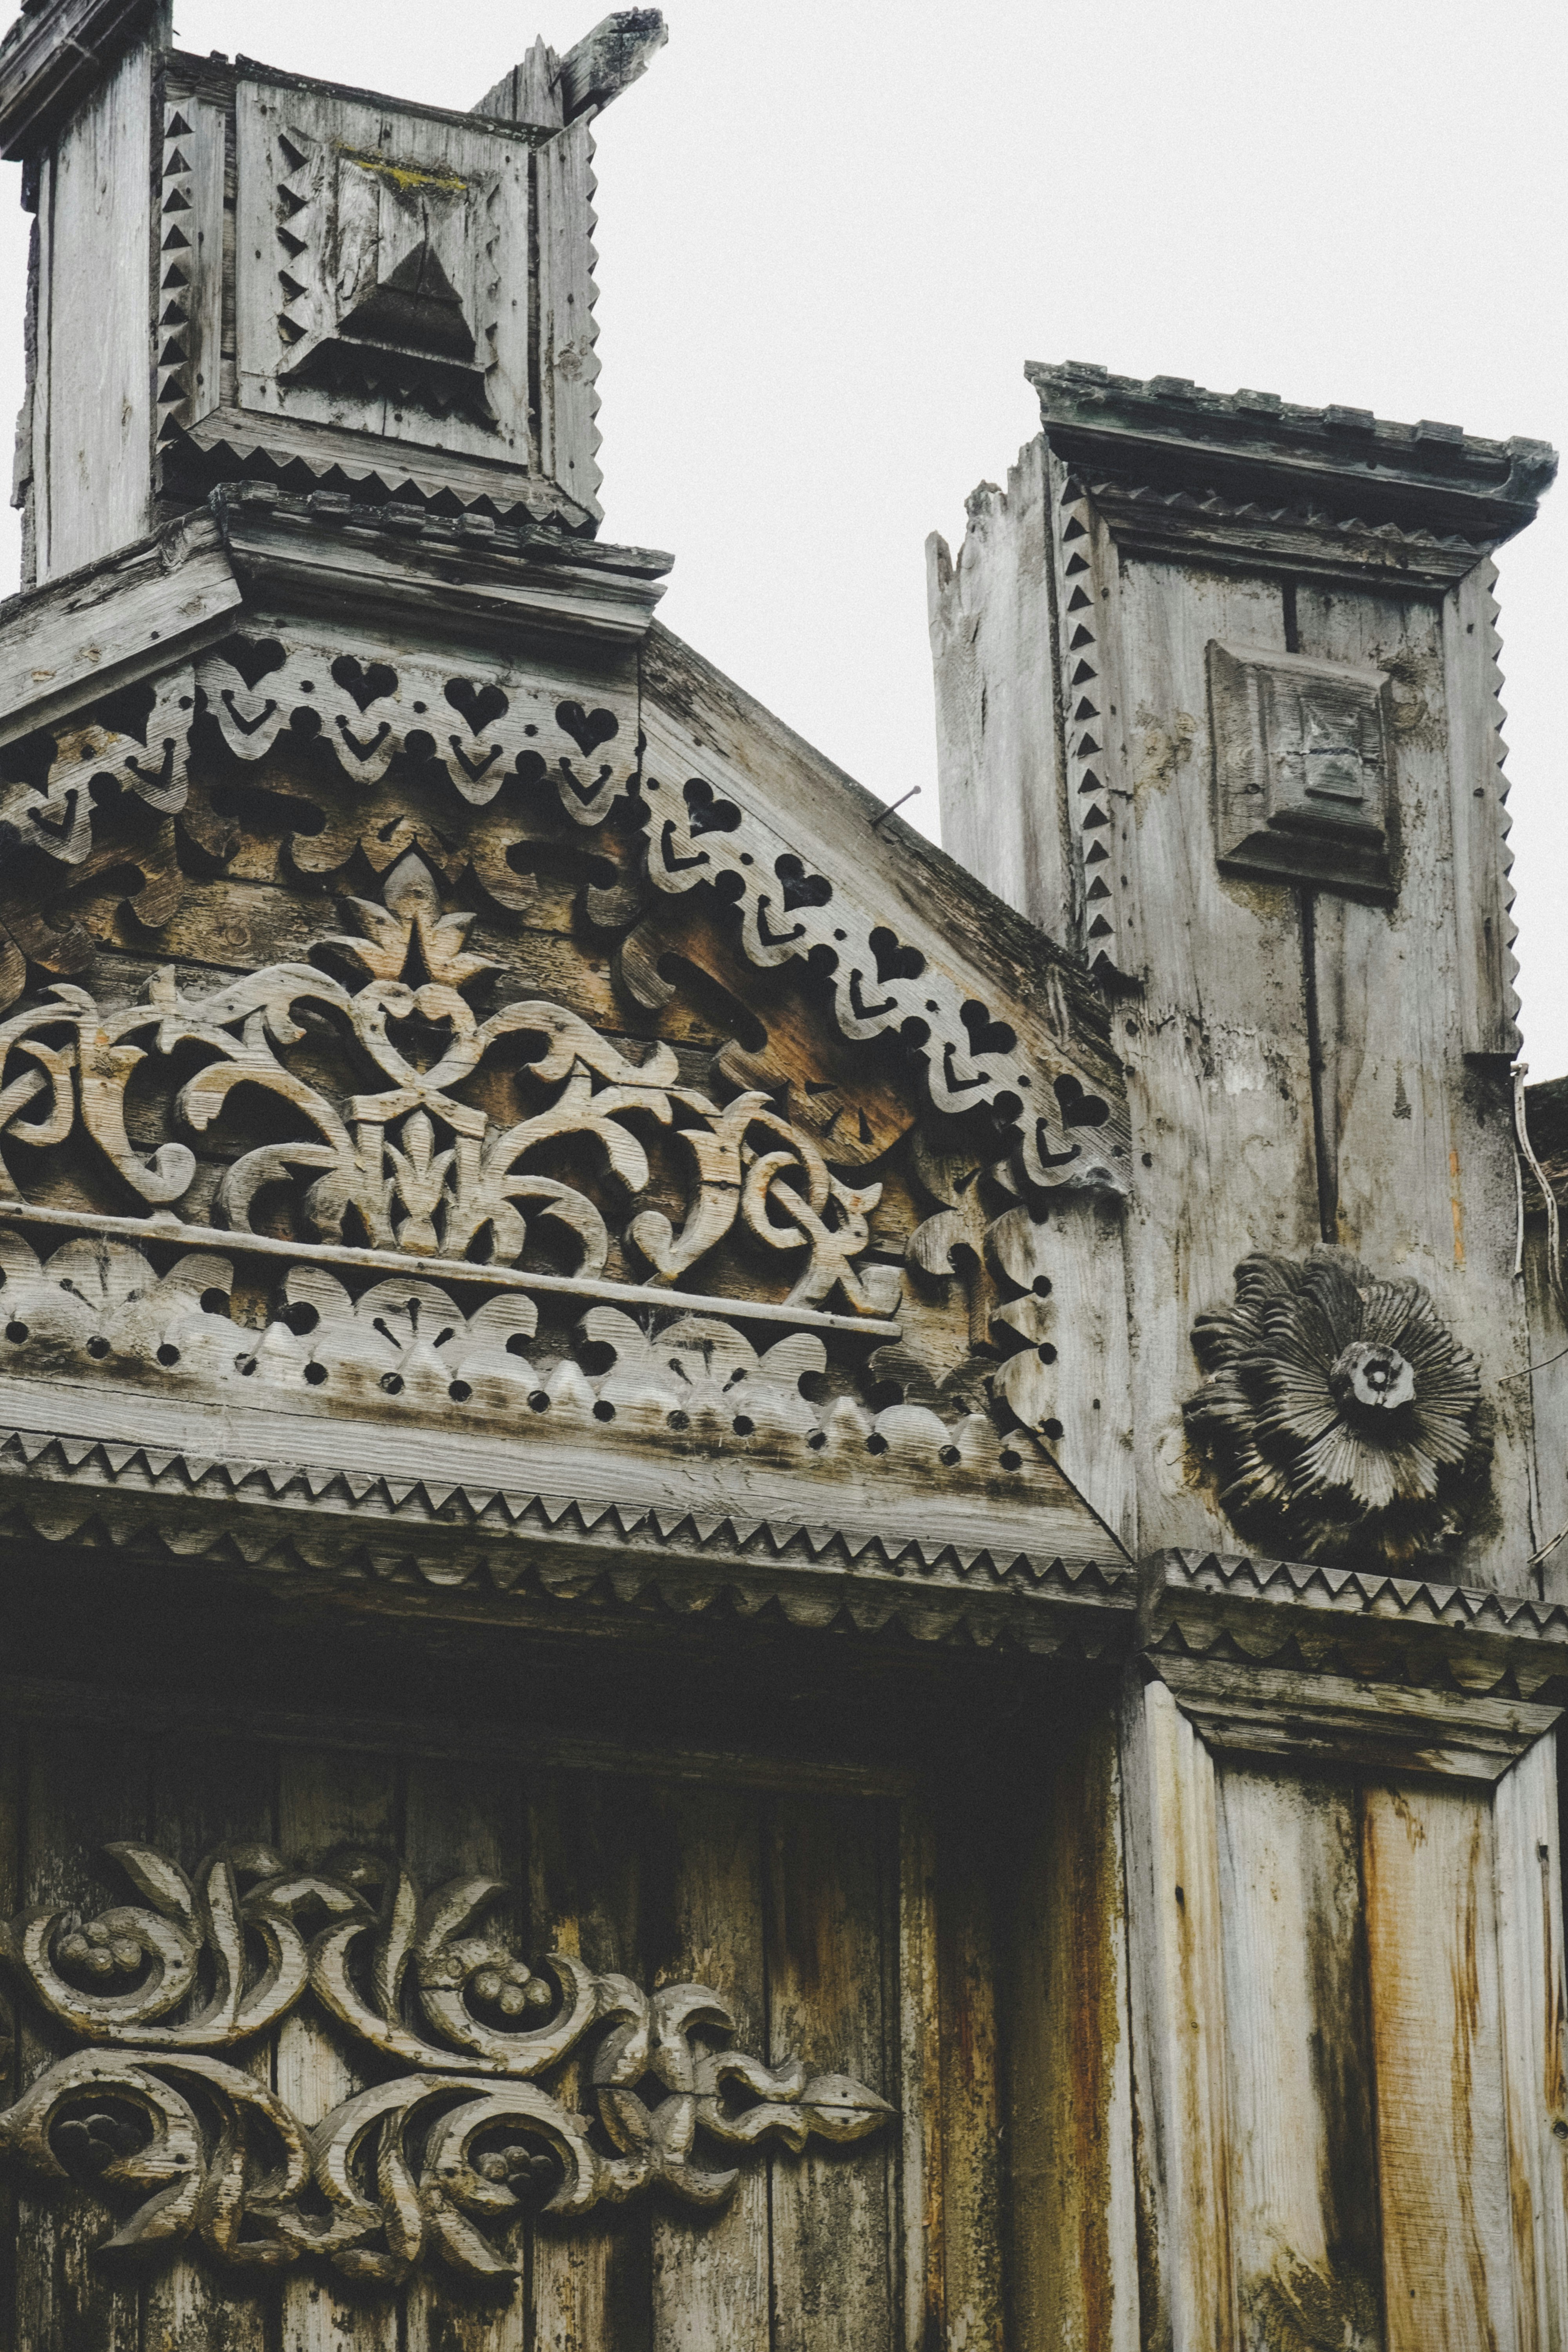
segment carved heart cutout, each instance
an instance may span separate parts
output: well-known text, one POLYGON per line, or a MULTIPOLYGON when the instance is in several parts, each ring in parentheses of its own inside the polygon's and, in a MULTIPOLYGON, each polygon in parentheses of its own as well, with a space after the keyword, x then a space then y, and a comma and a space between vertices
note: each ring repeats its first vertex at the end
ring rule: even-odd
POLYGON ((886 926, 878 926, 869 933, 869 944, 875 958, 879 982, 884 985, 897 979, 918 979, 924 973, 925 959, 920 951, 900 942, 894 932, 886 926))
POLYGON ((374 661, 364 668, 353 656, 343 655, 332 662, 331 674, 334 681, 352 697, 363 714, 373 701, 395 693, 398 682, 397 674, 388 664, 374 661))
POLYGON ((225 661, 239 674, 248 690, 253 692, 264 677, 284 667, 287 660, 286 649, 278 639, 255 640, 237 635, 227 639, 213 649, 215 656, 225 661))
POLYGON ((463 716, 473 734, 477 735, 506 714, 510 707, 508 697, 491 682, 479 687, 468 678, 454 678, 445 688, 446 698, 463 716))
POLYGON ((710 784, 701 778, 690 778, 683 787, 683 797, 689 812, 689 825, 692 835, 716 831, 731 832, 738 828, 742 821, 740 810, 731 803, 719 797, 710 784))
POLYGON ((820 906, 827 903, 832 896, 832 887, 826 878, 808 871, 800 857, 786 853, 776 859, 774 870, 783 884, 783 903, 786 913, 804 906, 820 906))
POLYGON ((611 740, 619 732, 619 722, 614 713, 603 709, 585 711, 580 702, 570 700, 558 705, 555 714, 557 723, 577 746, 583 755, 587 758, 601 744, 611 740))
POLYGON ((1064 1127, 1095 1127, 1104 1123, 1110 1116, 1109 1106, 1100 1097, 1088 1094, 1077 1077, 1065 1072, 1053 1081, 1054 1088, 1059 1106, 1064 1127))
POLYGON ((990 1053, 1007 1053, 1016 1044, 1016 1033, 1007 1024, 990 1020, 988 1009, 982 1002, 972 1000, 961 1006, 961 1017, 968 1035, 971 1054, 976 1057, 990 1053))

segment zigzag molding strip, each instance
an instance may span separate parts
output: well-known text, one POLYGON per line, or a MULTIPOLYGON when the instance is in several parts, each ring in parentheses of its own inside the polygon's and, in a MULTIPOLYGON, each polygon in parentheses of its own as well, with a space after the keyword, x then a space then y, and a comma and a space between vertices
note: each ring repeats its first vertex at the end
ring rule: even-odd
POLYGON ((680 1617, 718 1609, 748 1618, 772 1610, 795 1628, 899 1629, 923 1642, 956 1640, 1094 1656, 1125 1645, 1136 1598, 1131 1566, 1020 1550, 1003 1553, 872 1530, 521 1489, 487 1488, 285 1465, 13 1429, 0 1431, 0 1539, 174 1559, 298 1580, 326 1576, 489 1601, 547 1601, 658 1609, 680 1617))
POLYGON ((1164 1550, 1144 1562, 1140 1608, 1143 1643, 1152 1654, 1262 1663, 1289 1654, 1310 1671, 1323 1671, 1342 1651, 1364 1659, 1382 1679, 1424 1682, 1453 1676, 1465 1690, 1485 1693, 1510 1686, 1525 1698, 1568 1673, 1568 1606, 1422 1577, 1255 1559, 1251 1556, 1164 1550))

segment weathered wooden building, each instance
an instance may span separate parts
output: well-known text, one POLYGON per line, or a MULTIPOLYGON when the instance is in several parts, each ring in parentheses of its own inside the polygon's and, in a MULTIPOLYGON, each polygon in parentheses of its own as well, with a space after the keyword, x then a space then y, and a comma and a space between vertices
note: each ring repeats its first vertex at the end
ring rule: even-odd
POLYGON ((32 0, 0 49, 0 138, 36 218, 17 475, 28 576, 0 614, 0 1891, 8 2031, 0 2111, 0 2345, 58 2352, 1565 2352, 1568 2131, 1555 1733, 1568 1652, 1568 1354, 1555 1201, 1568 1109, 1517 1076, 1491 551, 1529 520, 1555 465, 1545 447, 1076 367, 1036 369, 1043 429, 931 572, 946 856, 656 622, 668 559, 599 534, 591 126, 664 38, 656 11, 611 17, 563 59, 540 45, 467 116, 172 47, 163 0, 32 0))

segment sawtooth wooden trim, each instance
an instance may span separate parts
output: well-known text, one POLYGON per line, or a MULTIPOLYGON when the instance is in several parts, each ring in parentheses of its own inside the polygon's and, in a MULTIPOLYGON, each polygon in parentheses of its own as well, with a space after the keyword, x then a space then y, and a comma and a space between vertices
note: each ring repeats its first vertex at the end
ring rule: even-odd
POLYGON ((1349 1665, 1387 1684, 1450 1677, 1479 1696, 1510 1689, 1528 1700, 1568 1673, 1568 1610, 1563 1604, 1394 1573, 1268 1560, 1237 1555, 1163 1552, 1152 1555, 1142 1567, 1141 1635, 1151 1654, 1196 1659, 1236 1652, 1262 1666, 1288 1654, 1299 1670, 1349 1665))

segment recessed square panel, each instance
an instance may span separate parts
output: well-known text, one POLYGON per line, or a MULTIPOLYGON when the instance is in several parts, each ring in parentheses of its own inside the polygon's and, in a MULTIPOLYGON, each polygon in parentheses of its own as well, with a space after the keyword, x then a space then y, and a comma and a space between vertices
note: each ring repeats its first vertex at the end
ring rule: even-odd
POLYGON ((1212 642, 1208 648, 1217 844, 1222 866, 1365 896, 1393 896, 1389 842, 1394 786, 1386 698, 1387 676, 1381 670, 1212 642))
POLYGON ((240 405, 294 423, 337 426, 518 465, 530 463, 528 376, 528 143, 492 126, 465 126, 307 86, 245 81, 237 91, 238 215, 237 299, 240 405))

